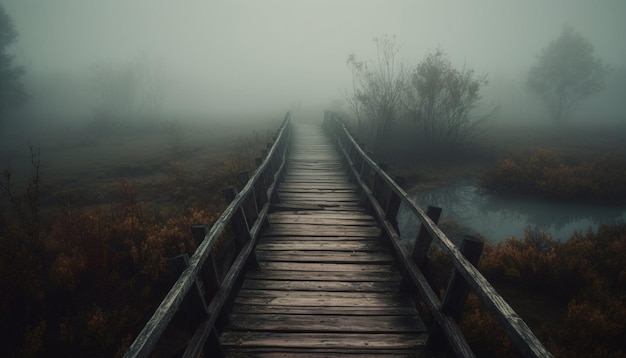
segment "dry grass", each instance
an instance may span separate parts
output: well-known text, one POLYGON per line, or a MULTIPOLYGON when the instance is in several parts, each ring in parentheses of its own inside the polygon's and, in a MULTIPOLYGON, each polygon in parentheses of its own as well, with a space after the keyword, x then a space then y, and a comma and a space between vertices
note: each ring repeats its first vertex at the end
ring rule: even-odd
POLYGON ((95 138, 92 133, 79 130, 59 141, 59 132, 49 132, 46 137, 40 137, 41 165, 33 168, 30 156, 21 149, 14 150, 4 141, 1 157, 13 157, 11 169, 4 172, 2 185, 4 197, 0 197, 0 293, 0 319, 4 333, 0 338, 0 356, 35 356, 44 351, 49 355, 70 356, 111 356, 123 353, 173 282, 172 274, 168 272, 168 259, 181 253, 192 254, 195 247, 189 230, 192 224, 211 224, 224 208, 221 189, 236 184, 239 170, 254 170, 254 158, 266 144, 266 130, 278 128, 278 121, 231 125, 206 123, 174 128, 131 128, 95 138), (31 196, 33 182, 40 184, 31 196))
POLYGON ((281 118, 269 120, 240 119, 187 123, 155 123, 150 126, 134 126, 105 135, 100 135, 83 127, 51 128, 43 133, 29 132, 20 139, 16 138, 0 145, 0 165, 10 168, 15 178, 14 183, 24 183, 30 174, 27 143, 31 143, 41 150, 42 192, 42 204, 47 208, 55 209, 70 203, 92 206, 102 205, 110 202, 120 180, 128 181, 136 190, 141 201, 151 205, 177 204, 165 200, 169 191, 162 186, 175 175, 207 175, 214 168, 242 153, 252 138, 260 142, 265 141, 267 132, 278 127, 281 118))
POLYGON ((626 124, 603 124, 593 125, 575 124, 562 128, 556 128, 552 125, 533 122, 522 123, 516 122, 494 121, 474 144, 443 157, 412 142, 415 136, 411 134, 411 126, 398 128, 392 156, 385 161, 389 162, 391 171, 395 175, 407 177, 409 189, 414 190, 445 185, 450 182, 460 179, 475 178, 487 167, 493 165, 501 160, 519 153, 544 148, 556 151, 567 161, 574 157, 578 160, 587 160, 603 156, 609 156, 618 159, 626 159, 626 124))

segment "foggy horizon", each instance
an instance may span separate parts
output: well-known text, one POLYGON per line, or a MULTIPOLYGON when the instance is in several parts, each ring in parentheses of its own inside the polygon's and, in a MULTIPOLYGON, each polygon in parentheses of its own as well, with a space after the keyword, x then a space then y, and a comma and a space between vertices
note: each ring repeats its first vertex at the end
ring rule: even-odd
MULTIPOLYGON (((464 66, 488 75, 490 82, 483 91, 484 102, 500 103, 505 111, 517 111, 531 101, 523 86, 525 76, 540 50, 557 37, 565 25, 573 27, 594 45, 596 55, 612 67, 618 79, 624 80, 626 52, 620 37, 626 30, 622 17, 626 12, 626 3, 611 1, 596 3, 573 1, 506 3, 494 1, 440 3, 405 1, 382 2, 370 1, 248 1, 226 2, 222 1, 173 3, 163 1, 103 2, 56 1, 52 2, 2 0, 3 4, 18 33, 18 39, 12 50, 16 63, 24 66, 26 88, 33 98, 30 104, 41 108, 51 117, 88 117, 92 115, 90 77, 95 66, 113 66, 142 59, 158 70, 160 78, 167 86, 163 107, 163 115, 178 117, 243 113, 281 113, 297 101, 305 108, 328 106, 332 100, 343 100, 343 92, 351 90, 351 72, 346 63, 347 56, 353 52, 359 59, 368 61, 376 57, 372 39, 387 34, 396 38, 401 47, 399 60, 409 68, 415 67, 428 51, 439 48, 447 52, 454 66, 464 66)), ((606 107, 606 100, 619 102, 619 96, 601 93, 589 101, 606 107)), ((606 93, 614 86, 609 78, 606 93)))

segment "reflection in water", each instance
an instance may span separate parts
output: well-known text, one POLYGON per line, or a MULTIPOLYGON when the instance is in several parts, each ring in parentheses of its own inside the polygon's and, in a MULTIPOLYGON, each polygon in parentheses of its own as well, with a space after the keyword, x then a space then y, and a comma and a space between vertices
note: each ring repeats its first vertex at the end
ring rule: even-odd
MULTIPOLYGON (((589 229, 596 230, 600 223, 611 223, 621 220, 626 220, 626 207, 622 206, 574 204, 555 203, 542 200, 522 198, 510 198, 494 196, 483 192, 470 181, 461 181, 445 187, 412 193, 415 202, 424 209, 429 205, 440 206, 443 210, 441 220, 454 220, 462 226, 467 227, 480 234, 492 242, 497 242, 512 236, 521 237, 526 226, 534 227, 551 234, 555 239, 564 240, 570 238, 575 231, 585 232, 589 229)), ((413 238, 419 226, 412 220, 406 208, 402 208, 399 214, 400 230, 403 238, 413 238)))

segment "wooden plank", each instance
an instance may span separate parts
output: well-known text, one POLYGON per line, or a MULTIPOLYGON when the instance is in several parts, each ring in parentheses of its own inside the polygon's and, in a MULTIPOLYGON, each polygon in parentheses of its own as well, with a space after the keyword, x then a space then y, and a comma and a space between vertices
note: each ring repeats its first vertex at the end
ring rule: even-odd
POLYGON ((303 348, 311 349, 314 348, 355 348, 376 350, 391 349, 415 349, 423 347, 425 343, 425 336, 423 335, 402 333, 398 334, 369 334, 365 333, 355 334, 345 334, 339 335, 332 333, 295 333, 273 332, 226 332, 220 336, 223 346, 256 347, 280 347, 303 348))
POLYGON ((278 189, 278 193, 297 193, 316 194, 321 195, 337 193, 338 194, 356 194, 356 188, 341 188, 331 189, 319 188, 308 186, 295 187, 295 186, 288 188, 283 185, 278 189))
POLYGON ((294 211, 287 211, 275 212, 268 215, 269 218, 282 217, 304 218, 310 216, 325 218, 345 219, 358 220, 371 220, 374 218, 372 216, 366 213, 358 211, 338 211, 326 210, 322 211, 312 210, 298 210, 294 211))
POLYGON ((251 270, 246 273, 246 278, 251 279, 291 280, 320 281, 333 281, 356 282, 365 282, 370 281, 375 282, 382 281, 386 282, 401 281, 402 277, 397 271, 390 270, 385 272, 367 271, 317 271, 311 270, 304 273, 302 271, 276 270, 266 268, 262 270, 251 270))
MULTIPOLYGON (((316 183, 314 189, 327 189, 331 190, 338 189, 342 190, 349 189, 356 189, 356 185, 349 183, 316 183)), ((284 182, 280 184, 280 188, 284 189, 295 188, 300 188, 307 187, 304 183, 298 183, 284 182)))
POLYGON ((417 315, 401 316, 377 316, 375 320, 367 316, 341 315, 316 315, 306 314, 300 315, 278 314, 238 314, 231 314, 229 328, 239 330, 259 331, 263 330, 287 332, 311 332, 322 331, 327 332, 354 333, 358 332, 381 333, 422 332, 426 331, 424 324, 417 315))
POLYGON ((266 270, 276 270, 299 271, 311 272, 318 271, 345 272, 374 272, 387 273, 395 271, 393 270, 390 265, 355 264, 323 263, 305 263, 262 261, 259 262, 259 267, 266 270))
POLYGON ((260 261, 287 262, 298 263, 310 262, 325 263, 374 263, 378 264, 385 263, 390 264, 394 261, 392 257, 389 253, 383 252, 349 252, 343 251, 339 252, 327 251, 313 251, 297 250, 273 251, 257 250, 257 259, 260 261))
POLYGON ((311 240, 314 242, 300 241, 284 241, 272 240, 268 238, 264 238, 257 246, 257 250, 272 250, 276 251, 287 250, 316 250, 339 251, 383 251, 387 248, 381 244, 378 239, 364 240, 354 240, 348 241, 344 240, 338 241, 329 241, 311 240))
POLYGON ((248 296, 261 297, 294 297, 292 298, 311 297, 316 298, 321 297, 344 298, 360 298, 367 300, 384 299, 397 296, 396 292, 356 292, 344 291, 330 292, 324 291, 320 292, 312 291, 294 291, 272 290, 261 290, 263 291, 242 289, 238 292, 240 297, 248 296))
POLYGON ((265 236, 259 241, 262 243, 276 242, 275 243, 294 241, 292 242, 321 242, 319 243, 330 241, 344 242, 348 242, 356 240, 363 240, 363 242, 367 242, 376 241, 380 242, 380 238, 377 236, 372 237, 362 236, 358 236, 352 237, 332 235, 322 236, 300 235, 295 235, 291 236, 288 235, 284 236, 265 236))
POLYGON ((392 282, 378 281, 360 282, 326 281, 311 281, 303 280, 299 281, 275 280, 260 280, 248 279, 242 284, 242 289, 257 290, 275 290, 298 291, 324 291, 331 292, 335 291, 352 292, 395 292, 399 287, 399 282, 392 282))
POLYGON ((377 223, 372 219, 350 219, 315 216, 309 215, 307 216, 275 216, 268 220, 270 225, 282 223, 289 224, 304 224, 327 225, 338 225, 361 226, 373 226, 377 223))
POLYGON ((322 205, 313 203, 301 202, 291 202, 287 203, 283 202, 281 203, 272 203, 272 209, 277 210, 323 210, 346 211, 360 211, 364 212, 366 210, 360 207, 354 206, 328 205, 322 205))
POLYGON ((347 354, 354 355, 358 354, 358 357, 367 358, 378 358, 413 357, 414 353, 404 350, 379 350, 375 353, 360 351, 355 351, 354 349, 346 350, 341 350, 335 349, 331 350, 325 349, 309 348, 305 350, 300 349, 276 348, 270 348, 270 351, 265 348, 238 348, 232 349, 226 348, 225 351, 226 356, 235 356, 239 358, 245 358, 249 357, 260 358, 301 358, 304 354, 306 357, 317 358, 315 357, 334 358, 341 357, 345 358, 347 354))
POLYGON ((321 200, 291 200, 285 199, 280 202, 283 205, 303 205, 301 204, 310 205, 316 205, 318 209, 322 210, 326 209, 343 210, 361 210, 362 208, 357 200, 349 201, 334 201, 319 199, 321 200))
POLYGON ((277 225, 271 226, 264 232, 265 235, 272 236, 325 236, 341 236, 372 237, 379 237, 380 233, 380 229, 374 226, 366 227, 362 227, 342 225, 328 225, 324 226, 305 224, 298 224, 292 225, 281 224, 277 225))
POLYGON ((236 313, 264 313, 291 314, 295 315, 304 314, 331 315, 367 315, 374 321, 378 315, 415 315, 417 312, 414 307, 393 307, 363 306, 338 306, 326 307, 304 306, 278 306, 266 304, 255 305, 253 304, 236 304, 231 312, 236 313))
POLYGON ((320 198, 326 201, 336 201, 340 202, 351 201, 358 201, 359 197, 354 193, 312 193, 290 192, 283 192, 285 191, 277 193, 280 200, 319 200, 320 198))

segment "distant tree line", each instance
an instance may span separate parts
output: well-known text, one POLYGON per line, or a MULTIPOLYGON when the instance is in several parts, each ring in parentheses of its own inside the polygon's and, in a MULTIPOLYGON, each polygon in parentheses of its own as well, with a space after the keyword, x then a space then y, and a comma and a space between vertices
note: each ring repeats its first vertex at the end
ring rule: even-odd
MULTIPOLYGON (((374 39, 376 58, 370 61, 359 60, 355 54, 348 55, 347 64, 352 70, 352 92, 346 94, 347 101, 356 118, 357 130, 372 146, 375 153, 384 156, 389 147, 391 130, 398 122, 405 120, 414 123, 416 139, 433 148, 445 151, 459 148, 475 139, 485 121, 492 117, 498 106, 481 106, 481 91, 488 83, 488 74, 479 74, 465 66, 459 69, 454 67, 442 49, 431 50, 415 68, 408 68, 397 59, 400 49, 394 36, 384 36, 374 39)), ((610 68, 593 55, 593 47, 589 41, 570 27, 564 27, 562 34, 541 51, 536 63, 529 71, 526 80, 527 87, 543 104, 554 123, 560 125, 566 122, 582 101, 601 90, 610 68)))
POLYGON ((418 139, 429 145, 442 149, 456 148, 466 143, 477 134, 483 120, 489 118, 496 108, 492 108, 484 112, 479 111, 480 91, 488 82, 487 75, 478 75, 470 68, 455 69, 442 49, 438 49, 431 52, 412 70, 397 61, 399 49, 394 37, 385 36, 373 39, 377 50, 376 60, 369 62, 358 60, 354 54, 349 55, 347 63, 352 68, 353 82, 353 92, 347 95, 347 100, 356 117, 358 130, 372 144, 376 153, 384 155, 392 126, 403 119, 414 123, 418 139))

